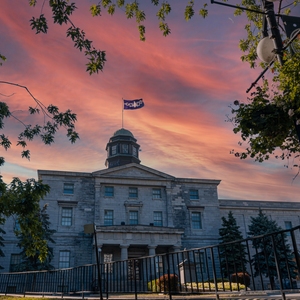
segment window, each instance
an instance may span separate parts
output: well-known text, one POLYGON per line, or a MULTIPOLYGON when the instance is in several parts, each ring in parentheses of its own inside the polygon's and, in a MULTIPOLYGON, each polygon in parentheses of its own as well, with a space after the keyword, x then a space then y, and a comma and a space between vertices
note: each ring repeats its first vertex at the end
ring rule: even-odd
POLYGON ((62 207, 61 221, 61 225, 64 226, 71 226, 72 224, 72 220, 73 208, 69 207, 62 207))
POLYGON ((20 231, 21 227, 20 229, 20 224, 18 219, 15 220, 14 231, 20 231))
POLYGON ((163 265, 163 261, 162 256, 155 256, 155 265, 156 273, 161 274, 163 274, 164 270, 163 265))
POLYGON ((152 191, 152 198, 155 199, 161 199, 161 189, 154 188, 152 191))
MULTIPOLYGON (((291 229, 292 227, 292 222, 290 221, 286 221, 284 222, 285 224, 285 229, 291 229)), ((285 233, 289 236, 291 235, 291 232, 289 231, 285 233)))
POLYGON ((65 268, 69 268, 70 266, 70 251, 67 251, 63 250, 65 251, 60 251, 59 254, 59 269, 65 268))
POLYGON ((292 227, 292 222, 290 221, 286 221, 284 222, 285 224, 285 229, 291 229, 292 227))
POLYGON ((114 197, 114 187, 112 186, 105 186, 105 196, 108 197, 114 197))
POLYGON ((194 253, 195 257, 195 262, 197 277, 198 281, 202 281, 203 279, 203 274, 207 273, 206 272, 205 263, 204 252, 196 252, 194 253))
POLYGON ((123 144, 121 145, 122 153, 127 154, 129 153, 129 149, 128 144, 123 144))
POLYGON ((129 224, 132 225, 137 225, 138 223, 138 211, 129 211, 129 224))
POLYGON ((134 145, 132 149, 133 156, 137 157, 137 149, 134 145))
POLYGON ((113 225, 113 210, 105 210, 104 213, 104 225, 110 226, 113 225))
POLYGON ((113 263, 112 265, 113 258, 113 254, 109 253, 104 253, 103 255, 104 269, 105 273, 112 273, 113 271, 113 263))
POLYGON ((70 194, 68 195, 73 194, 74 194, 74 184, 66 183, 64 183, 63 193, 66 194, 70 194))
POLYGON ((192 212, 191 214, 192 228, 195 229, 202 229, 201 218, 201 213, 199 212, 192 212))
POLYGON ((138 198, 138 189, 135 187, 130 187, 129 190, 129 198, 138 198))
POLYGON ((116 155, 117 153, 117 145, 113 145, 111 148, 111 153, 112 155, 116 155))
POLYGON ((189 191, 190 195, 190 200, 198 200, 199 198, 198 190, 192 189, 189 191))
POLYGON ((153 218, 154 216, 153 220, 154 218, 154 226, 163 226, 162 213, 161 211, 154 211, 153 218))
POLYGON ((11 254, 10 263, 10 272, 14 272, 18 271, 16 270, 17 264, 18 266, 21 262, 21 256, 22 258, 21 254, 11 254))

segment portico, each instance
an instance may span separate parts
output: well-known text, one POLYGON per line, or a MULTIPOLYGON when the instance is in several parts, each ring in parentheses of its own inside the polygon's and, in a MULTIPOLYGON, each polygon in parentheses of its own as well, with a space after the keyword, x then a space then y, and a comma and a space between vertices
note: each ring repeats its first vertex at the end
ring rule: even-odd
POLYGON ((179 251, 181 244, 181 237, 184 231, 176 228, 162 227, 142 225, 137 225, 133 226, 129 225, 119 225, 115 226, 96 226, 96 235, 98 248, 101 248, 103 260, 105 255, 109 253, 114 261, 119 260, 123 260, 145 256, 151 256, 162 253, 179 251))

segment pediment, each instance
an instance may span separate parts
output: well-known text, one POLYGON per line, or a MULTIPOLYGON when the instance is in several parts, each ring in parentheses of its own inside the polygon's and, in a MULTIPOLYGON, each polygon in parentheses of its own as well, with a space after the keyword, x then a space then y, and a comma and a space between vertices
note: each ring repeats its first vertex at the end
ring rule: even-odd
POLYGON ((174 179, 174 177, 165 173, 159 171, 145 166, 140 164, 132 163, 130 164, 129 164, 112 168, 100 170, 92 173, 93 176, 98 177, 104 177, 121 178, 119 177, 128 178, 138 178, 143 179, 141 178, 147 179, 145 178, 154 179, 161 179, 170 180, 174 179))

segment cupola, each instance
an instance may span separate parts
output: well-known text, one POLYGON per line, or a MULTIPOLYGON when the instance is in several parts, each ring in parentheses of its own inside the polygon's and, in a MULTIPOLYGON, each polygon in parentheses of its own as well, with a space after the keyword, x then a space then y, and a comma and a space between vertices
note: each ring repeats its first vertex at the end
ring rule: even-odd
POLYGON ((137 141, 134 137, 132 133, 128 130, 122 128, 117 130, 111 138, 107 144, 106 149, 107 153, 107 157, 105 165, 110 168, 127 164, 131 163, 135 163, 140 164, 139 155, 139 150, 140 146, 135 142, 137 141))

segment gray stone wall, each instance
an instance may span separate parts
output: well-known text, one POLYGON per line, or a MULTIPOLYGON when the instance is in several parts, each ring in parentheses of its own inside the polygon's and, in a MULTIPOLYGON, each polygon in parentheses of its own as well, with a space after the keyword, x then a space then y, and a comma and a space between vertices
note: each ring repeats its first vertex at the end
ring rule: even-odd
MULTIPOLYGON (((127 227, 129 223, 128 215, 130 210, 137 210, 139 214, 139 225, 141 229, 141 234, 135 232, 136 241, 130 240, 131 246, 128 250, 131 256, 135 250, 139 253, 148 253, 147 245, 141 248, 143 234, 147 233, 147 242, 159 252, 172 250, 171 243, 178 250, 178 245, 181 244, 181 249, 197 248, 217 244, 221 225, 221 216, 227 216, 231 209, 245 238, 251 218, 257 216, 259 207, 284 229, 286 220, 292 222, 292 227, 300 224, 300 203, 275 202, 259 201, 219 200, 217 190, 220 181, 216 180, 177 178, 142 165, 131 164, 129 165, 102 170, 92 173, 53 171, 39 171, 39 178, 51 186, 51 191, 41 202, 41 206, 47 203, 51 224, 51 228, 56 230, 54 237, 55 241, 53 265, 58 269, 59 263, 59 251, 70 251, 70 266, 78 266, 95 262, 95 251, 93 235, 84 233, 84 225, 95 223, 99 229, 98 243, 102 248, 102 258, 104 253, 112 253, 115 261, 121 258, 121 244, 127 244, 128 240, 110 244, 109 240, 116 241, 114 234, 103 229, 106 233, 100 234, 104 226, 104 210, 114 210, 114 226, 122 226, 123 221, 127 227), (155 230, 149 224, 154 223, 153 216, 153 211, 161 211, 163 218, 163 231, 169 230, 170 245, 164 240, 155 238, 155 230), (72 208, 72 226, 62 226, 62 211, 63 207, 72 208), (201 214, 201 228, 193 229, 191 217, 193 211, 201 214), (64 183, 74 184, 74 194, 63 194, 64 183), (138 198, 130 199, 128 195, 129 186, 138 188, 138 198), (114 186, 114 197, 105 197, 105 185, 114 186), (152 188, 161 188, 161 199, 153 199, 152 188), (190 189, 198 191, 199 199, 192 200, 189 193, 190 189), (182 232, 181 241, 177 242, 182 232), (99 237, 104 237, 103 242, 99 237)), ((14 218, 9 218, 4 227, 7 233, 4 237, 6 258, 0 258, 0 264, 6 268, 2 271, 9 271, 10 257, 11 253, 19 253, 20 249, 16 247, 17 241, 13 233, 14 223, 14 218)))

